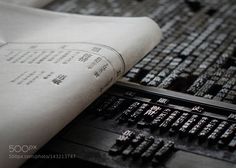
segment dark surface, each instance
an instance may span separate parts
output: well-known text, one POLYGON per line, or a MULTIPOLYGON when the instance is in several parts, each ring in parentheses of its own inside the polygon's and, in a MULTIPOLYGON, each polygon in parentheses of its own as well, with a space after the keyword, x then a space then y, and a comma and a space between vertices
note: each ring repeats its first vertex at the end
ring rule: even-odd
POLYGON ((236 104, 236 23, 236 2, 233 0, 213 0, 209 1, 205 0, 143 0, 139 1, 133 0, 98 0, 94 1, 82 0, 59 0, 45 7, 46 9, 64 12, 92 15, 119 16, 148 16, 155 20, 161 27, 163 34, 163 41, 155 48, 142 60, 136 65, 125 75, 123 79, 132 82, 147 86, 151 86, 193 95, 224 102, 236 104))
MULTIPOLYGON (((188 166, 195 162, 195 168, 202 167, 220 167, 224 168, 236 166, 236 150, 228 145, 234 142, 236 130, 235 121, 227 117, 236 113, 236 111, 225 108, 224 110, 216 106, 197 103, 190 99, 187 101, 183 99, 176 100, 175 97, 167 96, 152 92, 145 91, 143 87, 139 87, 128 84, 113 87, 89 107, 41 150, 39 154, 47 153, 68 154, 76 154, 77 166, 81 164, 91 164, 92 168, 96 164, 109 167, 162 167, 174 168, 175 166, 179 167, 188 166), (207 118, 207 122, 205 123, 204 127, 200 127, 197 133, 190 135, 190 130, 197 125, 202 118, 207 118), (178 127, 172 135, 170 129, 176 127, 176 123, 184 113, 189 115, 178 127), (154 128, 150 125, 161 116, 163 112, 167 112, 166 117, 158 124, 154 128), (145 138, 134 146, 135 139, 141 133, 145 138), (193 116, 198 119, 187 127, 183 126, 191 122, 193 116), (161 140, 163 142, 159 147, 155 147, 155 143, 161 140), (170 142, 174 144, 166 149, 162 148, 170 142), (215 135, 216 139, 210 140, 208 137, 215 135), (134 120, 134 114, 141 115, 134 120), (183 135, 181 131, 184 127, 186 131, 183 135), (223 128, 221 123, 225 123, 228 125, 223 128), (213 127, 211 121, 217 121, 213 127), (148 157, 144 156, 153 151, 148 157), (121 105, 116 102, 122 101, 121 105), (148 106, 141 106, 146 103, 148 106), (121 136, 122 132, 126 134, 121 136), (223 144, 219 143, 223 140, 223 144), (139 123, 144 123, 139 126, 139 123), (202 135, 205 131, 205 136, 202 135), (130 149, 131 151, 127 154, 130 149)), ((57 161, 51 161, 43 160, 44 167, 49 164, 56 165, 57 161)), ((39 160, 27 162, 26 167, 28 163, 30 166, 39 164, 39 160)), ((60 165, 66 164, 69 160, 65 160, 60 165)))

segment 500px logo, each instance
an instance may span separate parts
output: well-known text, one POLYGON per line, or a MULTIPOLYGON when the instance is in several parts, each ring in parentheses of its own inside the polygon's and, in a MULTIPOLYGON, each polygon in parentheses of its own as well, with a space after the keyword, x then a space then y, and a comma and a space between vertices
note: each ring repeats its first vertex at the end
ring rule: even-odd
POLYGON ((37 150, 37 145, 9 145, 9 152, 12 153, 26 153, 33 150, 37 150))

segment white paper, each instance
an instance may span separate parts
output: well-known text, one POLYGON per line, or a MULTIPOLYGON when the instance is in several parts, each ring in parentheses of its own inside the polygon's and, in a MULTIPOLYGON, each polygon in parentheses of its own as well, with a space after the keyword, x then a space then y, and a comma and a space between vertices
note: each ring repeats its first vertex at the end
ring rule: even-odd
POLYGON ((0 2, 3 2, 11 4, 15 4, 25 6, 33 7, 37 7, 39 8, 44 6, 48 4, 54 0, 0 0, 0 2))
MULTIPOLYGON (((159 42, 161 37, 160 29, 155 22, 148 18, 131 18, 97 17, 85 16, 56 13, 35 9, 12 6, 0 3, 0 23, 1 27, 0 36, 0 40, 5 44, 0 47, 0 130, 1 137, 0 142, 0 167, 16 167, 23 163, 26 159, 10 159, 9 155, 19 154, 11 151, 13 145, 36 145, 38 149, 57 133, 126 72, 159 42)), ((34 153, 36 150, 27 151, 27 155, 34 153)))

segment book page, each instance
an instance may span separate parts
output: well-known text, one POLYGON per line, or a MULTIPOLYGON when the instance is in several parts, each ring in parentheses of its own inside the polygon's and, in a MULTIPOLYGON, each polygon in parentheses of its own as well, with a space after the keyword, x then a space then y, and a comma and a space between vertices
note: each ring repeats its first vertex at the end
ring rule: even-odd
POLYGON ((1 115, 0 120, 0 131, 1 135, 0 144, 0 167, 16 167, 23 163, 29 155, 34 153, 47 142, 72 120, 99 96, 155 46, 160 41, 161 35, 160 30, 154 21, 148 18, 129 18, 95 17, 65 14, 8 5, 0 3, 0 22, 1 26, 0 35, 1 46, 0 51, 0 111, 1 115), (17 147, 22 147, 25 145, 33 145, 35 148, 26 152, 14 150, 17 147))
POLYGON ((44 6, 48 4, 54 0, 0 0, 0 2, 5 2, 11 4, 15 4, 25 6, 35 7, 39 8, 44 6))

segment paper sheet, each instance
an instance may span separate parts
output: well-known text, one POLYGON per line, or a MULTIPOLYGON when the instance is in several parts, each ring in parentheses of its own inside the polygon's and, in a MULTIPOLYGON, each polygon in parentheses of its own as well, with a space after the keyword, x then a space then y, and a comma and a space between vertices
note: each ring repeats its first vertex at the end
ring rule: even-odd
POLYGON ((0 0, 0 2, 3 2, 11 4, 15 4, 24 6, 35 7, 39 8, 44 6, 48 4, 54 0, 0 0))
POLYGON ((0 47, 0 110, 1 115, 0 120, 0 131, 1 135, 0 144, 0 167, 16 167, 23 163, 26 159, 14 159, 14 156, 18 154, 14 147, 25 145, 36 145, 37 149, 21 153, 21 155, 32 154, 49 140, 108 88, 120 77, 126 72, 159 42, 161 37, 160 29, 155 22, 148 18, 129 18, 97 17, 74 15, 50 12, 41 10, 7 5, 0 2, 0 40, 5 44, 0 47), (13 158, 9 158, 11 154, 13 158))

